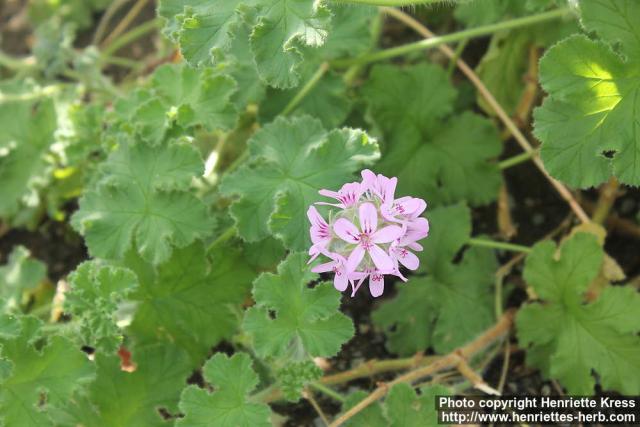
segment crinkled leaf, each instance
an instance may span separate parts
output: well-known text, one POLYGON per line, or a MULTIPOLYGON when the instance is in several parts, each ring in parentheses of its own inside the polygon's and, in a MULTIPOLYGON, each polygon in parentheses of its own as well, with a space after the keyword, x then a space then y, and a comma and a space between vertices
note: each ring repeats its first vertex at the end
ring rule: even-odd
POLYGON ((466 199, 473 204, 484 204, 496 199, 502 178, 497 166, 489 160, 498 156, 501 150, 499 135, 491 122, 472 113, 466 112, 458 116, 451 117, 443 124, 443 120, 452 111, 455 89, 449 84, 445 71, 433 65, 419 64, 408 68, 386 65, 374 67, 371 76, 364 89, 365 100, 369 105, 370 112, 377 125, 382 129, 387 143, 379 168, 382 173, 398 177, 398 192, 426 198, 431 203, 452 203, 466 199))
MULTIPOLYGON (((360 6, 358 7, 336 7, 332 19, 332 26, 331 31, 324 45, 319 48, 308 48, 304 49, 305 59, 300 68, 301 82, 308 82, 319 69, 325 61, 329 61, 347 55, 353 57, 357 56, 371 48, 373 38, 371 33, 372 21, 378 14, 374 7, 360 6)), ((325 74, 312 90, 300 101, 296 108, 289 112, 289 115, 301 115, 308 114, 321 120, 326 127, 331 128, 343 123, 351 109, 353 103, 347 94, 347 86, 344 80, 344 76, 330 72, 325 74)), ((262 103, 259 110, 262 121, 267 122, 272 120, 285 109, 287 105, 299 92, 298 88, 288 89, 268 88, 266 99, 262 103)))
POLYGON ((383 329, 387 337, 386 345, 392 352, 404 355, 414 354, 431 346, 439 353, 446 353, 468 342, 491 325, 494 320, 492 305, 493 300, 491 287, 494 281, 494 273, 497 266, 494 255, 489 251, 477 248, 468 249, 459 263, 453 264, 453 258, 469 237, 471 225, 469 211, 461 205, 430 210, 429 218, 431 229, 429 238, 424 241, 424 251, 421 255, 424 270, 429 274, 425 277, 413 278, 406 284, 402 284, 396 297, 377 308, 373 314, 374 324, 383 329))
POLYGON ((278 274, 264 273, 254 282, 253 295, 257 305, 244 313, 243 330, 252 335, 255 351, 263 357, 271 356, 276 357, 287 356, 297 360, 303 360, 308 356, 333 356, 340 350, 341 346, 353 336, 354 330, 351 320, 339 311, 340 295, 329 283, 323 283, 311 289, 306 285, 317 276, 310 269, 306 262, 306 256, 302 253, 292 253, 278 267, 278 274))
MULTIPOLYGON (((0 102, 0 183, 0 217, 7 219, 17 214, 24 207, 37 207, 39 203, 38 189, 48 181, 48 175, 50 168, 44 157, 49 150, 50 145, 54 140, 54 132, 56 128, 56 117, 53 103, 48 100, 35 105, 31 102, 22 101, 18 102, 0 102)), ((4 87, 0 86, 0 95, 4 91, 4 87)))
POLYGON ((237 194, 241 197, 231 206, 231 213, 235 217, 240 235, 248 241, 256 241, 273 234, 280 238, 289 249, 300 250, 306 249, 310 243, 308 233, 300 232, 308 226, 304 213, 309 205, 318 199, 318 190, 325 188, 338 188, 344 183, 355 179, 354 173, 375 160, 379 156, 377 145, 363 132, 351 129, 325 131, 319 121, 306 116, 292 119, 279 118, 256 133, 249 143, 250 157, 247 164, 224 178, 220 189, 227 195, 237 194))
POLYGON ((559 43, 547 52, 540 64, 541 83, 549 95, 542 106, 535 113, 535 134, 542 142, 541 156, 549 173, 572 186, 587 187, 598 185, 613 175, 623 183, 631 185, 640 185, 640 158, 636 154, 640 148, 640 108, 637 101, 640 96, 640 29, 631 23, 640 19, 640 3, 633 0, 595 0, 580 2, 584 29, 595 31, 604 41, 593 41, 581 35, 571 37, 559 43), (603 42, 615 43, 620 42, 620 50, 627 58, 623 58, 603 42))
POLYGON ((624 394, 638 394, 640 389, 640 296, 635 289, 628 287, 606 287, 595 302, 585 304, 583 296, 589 285, 599 273, 604 254, 595 237, 591 234, 579 233, 563 243, 557 255, 555 243, 547 241, 536 244, 527 259, 524 274, 525 279, 544 303, 530 303, 519 311, 516 323, 520 345, 529 346, 527 362, 542 369, 545 376, 559 380, 570 394, 590 395, 594 392, 595 372, 603 389, 619 391, 624 394))
POLYGON ((315 381, 322 377, 323 371, 311 360, 299 362, 292 362, 288 363, 277 371, 277 377, 279 385, 285 399, 295 402, 299 400, 302 396, 302 392, 309 382, 315 381))
MULTIPOLYGON (((54 425, 49 418, 50 411, 66 403, 76 389, 85 385, 93 378, 94 368, 86 355, 65 338, 58 336, 50 337, 41 351, 36 349, 33 342, 40 324, 37 319, 29 317, 20 318, 21 334, 12 336, 0 333, 0 345, 2 357, 10 362, 10 373, 4 373, 4 377, 0 383, 0 422, 7 426, 40 427, 54 425)), ((0 325, 4 324, 6 319, 0 319, 0 325)), ((0 326, 0 330, 5 328, 0 326)))
POLYGON ((186 416, 179 420, 176 425, 182 427, 209 426, 215 419, 215 425, 234 427, 267 427, 271 426, 270 418, 271 412, 267 404, 250 402, 248 396, 253 391, 258 383, 258 375, 253 371, 250 357, 245 353, 238 353, 230 357, 217 352, 203 367, 203 374, 206 381, 216 388, 211 394, 205 390, 192 386, 187 387, 182 393, 180 401, 180 409, 186 416))
POLYGON ((236 108, 230 100, 236 91, 236 83, 233 78, 209 67, 192 68, 185 64, 166 64, 155 70, 148 88, 134 92, 131 96, 119 100, 115 108, 124 127, 136 131, 149 143, 159 143, 167 136, 185 134, 179 129, 188 129, 195 126, 201 126, 210 131, 221 129, 226 130, 233 127, 237 118, 236 108))
POLYGON ((213 224, 205 206, 188 188, 192 178, 202 173, 203 165, 198 153, 193 147, 183 144, 171 143, 158 147, 153 147, 145 143, 122 144, 108 159, 102 169, 102 178, 80 199, 80 208, 72 217, 72 224, 85 238, 90 253, 96 257, 121 259, 134 242, 136 249, 145 259, 157 264, 168 259, 174 247, 184 247, 196 240, 204 238, 211 232, 213 224))
POLYGON ((128 372, 121 369, 121 361, 117 356, 98 353, 96 357, 97 375, 87 394, 77 394, 64 409, 64 414, 59 415, 61 421, 66 421, 65 425, 81 425, 87 427, 126 427, 135 426, 156 427, 173 425, 173 420, 166 420, 159 410, 161 409, 172 415, 177 414, 179 397, 192 371, 192 366, 185 352, 175 347, 157 344, 134 349, 132 357, 136 367, 134 372, 128 372))
POLYGON ((129 257, 127 264, 136 272, 140 281, 139 289, 131 296, 132 300, 138 302, 135 316, 128 332, 140 342, 149 342, 166 341, 186 350, 197 363, 222 339, 231 337, 236 330, 238 321, 236 311, 247 296, 250 285, 255 275, 243 259, 240 251, 228 247, 211 253, 212 262, 210 266, 206 259, 202 244, 194 244, 186 248, 175 250, 171 258, 155 268, 151 265, 133 256, 129 257))
POLYGON ((40 261, 31 257, 30 251, 22 246, 15 246, 9 256, 6 264, 0 267, 0 312, 10 312, 19 310, 24 302, 23 299, 25 291, 34 290, 46 277, 46 265, 40 261))
POLYGON ((240 30, 243 25, 251 25, 250 39, 251 49, 261 78, 273 86, 283 88, 296 86, 300 80, 297 69, 302 60, 301 49, 305 46, 321 46, 327 36, 331 18, 330 10, 321 2, 302 0, 219 0, 213 1, 191 0, 162 0, 158 11, 167 21, 166 32, 180 43, 181 51, 186 60, 195 65, 206 64, 216 60, 230 49, 234 38, 245 32, 240 30))
POLYGON ((65 294, 64 307, 80 321, 83 344, 96 348, 100 351, 114 353, 122 342, 122 332, 116 324, 116 317, 117 311, 121 304, 126 298, 137 286, 137 279, 134 273, 124 268, 102 265, 97 261, 89 261, 80 265, 69 277, 70 291, 65 294))

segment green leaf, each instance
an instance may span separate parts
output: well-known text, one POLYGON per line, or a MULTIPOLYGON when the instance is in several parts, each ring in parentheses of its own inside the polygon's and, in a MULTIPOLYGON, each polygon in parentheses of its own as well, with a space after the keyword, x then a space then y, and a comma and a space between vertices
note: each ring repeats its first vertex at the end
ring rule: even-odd
POLYGON ((217 353, 206 363, 203 369, 203 374, 206 381, 215 387, 215 391, 211 393, 191 385, 183 391, 180 401, 180 409, 186 415, 175 424, 180 427, 209 426, 215 419, 215 425, 223 427, 268 427, 272 425, 270 421, 271 412, 267 404, 249 402, 248 396, 255 388, 258 383, 258 377, 253 370, 250 357, 245 353, 238 353, 229 358, 225 354, 217 353))
POLYGON ((213 224, 204 204, 192 194, 189 188, 192 178, 202 174, 203 164, 198 153, 191 145, 170 143, 155 148, 145 143, 121 144, 101 168, 101 179, 80 200, 80 209, 73 215, 72 226, 84 236, 91 256, 111 259, 121 259, 134 243, 137 250, 147 261, 158 264, 168 259, 174 247, 184 247, 198 239, 204 238, 211 232, 213 224))
POLYGON ((519 342, 524 347, 529 345, 528 362, 541 369, 545 376, 559 380, 570 394, 591 395, 594 391, 595 379, 592 375, 593 370, 597 374, 602 388, 631 395, 640 393, 640 296, 636 290, 630 287, 606 287, 595 302, 584 303, 583 295, 600 270, 605 254, 592 234, 578 233, 561 245, 557 255, 554 243, 547 241, 536 244, 525 265, 524 278, 544 303, 530 303, 519 311, 516 321, 519 342))
POLYGON ((122 371, 119 357, 98 353, 96 356, 97 376, 86 395, 76 395, 64 409, 61 420, 67 421, 66 425, 81 425, 87 427, 121 427, 140 426, 151 427, 172 425, 172 420, 165 420, 158 409, 162 409, 172 415, 177 413, 180 393, 185 386, 192 367, 186 354, 178 348, 158 344, 154 345, 134 348, 133 358, 136 368, 134 372, 122 371))
POLYGON ((186 60, 195 65, 207 64, 216 60, 230 49, 234 38, 246 32, 241 30, 242 26, 251 25, 250 38, 251 49, 261 78, 273 86, 284 88, 296 86, 299 81, 298 67, 302 60, 301 50, 305 46, 321 46, 327 37, 331 16, 330 10, 322 3, 303 0, 274 1, 266 0, 223 0, 210 1, 194 0, 164 0, 160 2, 159 14, 167 19, 166 32, 180 43, 181 51, 186 60))
POLYGON ((22 246, 15 246, 9 256, 6 264, 0 267, 0 313, 19 311, 23 305, 24 293, 27 291, 34 290, 46 277, 46 265, 42 262, 36 259, 32 258, 29 250, 22 246))
MULTIPOLYGON (((376 401, 349 419, 344 424, 345 427, 387 427, 389 423, 383 412, 383 408, 380 402, 376 401)), ((360 390, 349 394, 342 406, 343 413, 345 412, 353 407, 369 395, 368 393, 360 390)))
POLYGON ((87 345, 108 353, 114 353, 122 342, 122 332, 116 324, 116 314, 121 304, 137 286, 137 279, 134 273, 127 269, 104 265, 97 261, 89 261, 80 265, 69 277, 70 291, 65 294, 64 308, 80 321, 83 344, 87 345))
MULTIPOLYGON (((51 144, 54 140, 54 132, 57 128, 55 111, 52 102, 48 100, 38 104, 24 101, 16 102, 0 102, 0 183, 0 217, 7 219, 17 214, 26 207, 33 208, 38 206, 40 201, 38 191, 42 187, 48 182, 50 169, 45 159, 51 144)), ((4 92, 4 87, 0 86, 0 93, 4 92)))
POLYGON ((299 362, 290 362, 278 370, 276 374, 280 388, 286 400, 297 402, 302 396, 302 392, 308 383, 320 379, 324 372, 311 360, 299 362))
POLYGON ((468 239, 471 227, 469 210, 461 205, 435 209, 428 215, 431 226, 430 236, 424 241, 424 251, 421 255, 423 268, 429 276, 411 278, 407 284, 402 284, 396 297, 382 304, 373 313, 372 319, 375 325, 383 329, 387 337, 386 344, 389 350, 400 355, 412 355, 431 346, 439 353, 446 353, 470 341, 494 322, 492 287, 497 264, 492 253, 480 248, 468 249, 459 263, 454 264, 453 259, 468 239))
POLYGON ((148 343, 164 341, 186 350, 195 362, 200 362, 211 348, 221 340, 232 336, 237 328, 240 305, 248 295, 248 291, 255 274, 246 264, 240 251, 229 247, 215 251, 211 255, 213 261, 210 266, 206 259, 202 244, 194 244, 186 248, 176 250, 168 261, 155 267, 133 256, 128 259, 127 265, 137 273, 140 283, 138 289, 130 298, 138 303, 135 316, 127 332, 139 342, 148 343))
MULTIPOLYGON (((40 427, 54 425, 49 418, 50 411, 66 403, 75 390, 93 380, 94 368, 86 355, 65 338, 58 336, 50 337, 40 351, 34 345, 40 323, 36 318, 24 317, 19 320, 21 331, 19 335, 9 336, 0 333, 1 356, 10 363, 10 373, 4 372, 0 377, 0 420, 7 426, 40 427)), ((0 320, 0 325, 5 324, 6 318, 0 320)), ((6 362, 1 370, 6 371, 7 366, 6 362)), ((5 328, 0 326, 0 331, 5 328)))
POLYGON ((479 116, 469 112, 443 120, 451 113, 456 92, 449 83, 445 72, 437 66, 421 64, 405 68, 387 65, 375 66, 364 88, 365 101, 369 104, 370 113, 378 126, 382 129, 387 143, 379 168, 382 173, 398 177, 398 192, 424 198, 431 203, 448 204, 466 200, 475 205, 490 203, 496 198, 501 182, 501 176, 496 165, 488 161, 498 156, 501 150, 499 135, 491 122, 479 116))
POLYGON ((278 274, 264 273, 254 282, 253 295, 257 305, 245 313, 242 329, 252 336, 255 350, 262 357, 275 357, 286 356, 296 360, 303 360, 309 356, 331 357, 340 350, 341 346, 353 336, 354 330, 351 320, 339 311, 340 295, 330 283, 323 283, 311 289, 306 285, 317 277, 310 269, 306 262, 306 255, 302 253, 292 253, 278 266, 278 274))
MULTIPOLYGON (((336 7, 332 19, 332 26, 331 31, 324 45, 318 48, 304 48, 305 61, 300 66, 301 81, 304 83, 310 80, 324 62, 347 56, 356 57, 371 48, 373 43, 372 30, 372 21, 377 15, 376 9, 372 7, 361 6, 357 7, 336 7)), ((344 122, 352 107, 352 101, 347 94, 347 86, 344 80, 344 76, 329 71, 288 115, 294 116, 307 114, 321 120, 324 126, 331 128, 339 125, 344 122)), ((268 88, 265 100, 261 103, 259 111, 261 121, 266 122, 274 120, 284 109, 287 105, 299 92, 299 88, 287 89, 268 88)))
POLYGON ((410 385, 404 383, 400 383, 393 386, 385 400, 386 413, 390 421, 389 427, 435 427, 439 426, 435 398, 439 395, 449 395, 450 391, 446 387, 439 385, 430 386, 421 388, 421 392, 418 396, 410 385))
POLYGON ((166 136, 185 134, 175 129, 187 129, 197 126, 201 126, 210 131, 219 130, 227 130, 233 128, 237 119, 237 111, 231 100, 236 92, 236 83, 234 79, 210 67, 192 68, 185 64, 165 64, 155 70, 151 78, 151 82, 147 89, 139 90, 127 98, 120 99, 116 107, 120 119, 126 128, 133 128, 147 141, 154 144, 161 143, 166 136))
POLYGON ((592 41, 581 34, 571 37, 559 43, 547 52, 540 64, 540 77, 543 87, 549 95, 542 106, 535 111, 535 134, 542 142, 541 156, 549 173, 558 179, 570 185, 584 188, 600 184, 613 175, 625 184, 640 185, 640 158, 635 154, 640 148, 640 110, 637 100, 640 95, 640 69, 637 64, 640 59, 640 30, 631 24, 635 18, 640 18, 640 3, 632 0, 595 0, 581 2, 582 23, 586 30, 594 30, 604 41, 592 41), (603 42, 620 43, 620 50, 626 57, 626 61, 603 42))
POLYGON ((377 159, 379 155, 377 145, 363 132, 351 129, 325 131, 319 121, 306 116, 292 119, 279 118, 256 133, 249 143, 250 157, 247 164, 223 179, 220 190, 225 194, 241 196, 232 206, 230 211, 236 220, 240 236, 251 242, 262 239, 272 234, 281 239, 289 249, 304 250, 311 244, 308 233, 300 231, 307 228, 306 208, 318 199, 318 191, 323 188, 336 189, 346 182, 354 180, 354 173, 377 159))

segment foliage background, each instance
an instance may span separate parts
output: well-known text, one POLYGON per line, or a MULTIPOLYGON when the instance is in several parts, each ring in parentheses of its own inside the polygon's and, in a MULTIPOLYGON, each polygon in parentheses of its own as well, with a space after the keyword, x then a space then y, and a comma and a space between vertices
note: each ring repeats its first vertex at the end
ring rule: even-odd
POLYGON ((405 426, 435 424, 434 395, 491 393, 543 395, 640 394, 639 204, 640 164, 640 65, 640 4, 634 0, 487 0, 435 2, 402 9, 335 2, 244 0, 204 1, 4 0, 0 12, 0 426, 302 425, 405 426), (309 242, 305 212, 321 188, 337 189, 367 167, 399 179, 398 194, 426 198, 431 231, 420 254, 421 267, 406 284, 388 282, 383 298, 341 295, 306 265, 309 242), (447 37, 422 41, 429 30, 447 37), (364 399, 370 406, 348 411, 364 399))

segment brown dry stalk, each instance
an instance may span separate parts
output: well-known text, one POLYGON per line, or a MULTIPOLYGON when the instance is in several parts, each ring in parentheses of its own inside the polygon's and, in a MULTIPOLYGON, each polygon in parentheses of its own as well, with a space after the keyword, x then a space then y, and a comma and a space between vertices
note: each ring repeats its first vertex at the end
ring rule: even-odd
MULTIPOLYGON (((473 70, 463 60, 458 58, 456 61, 458 67, 462 72, 471 82, 485 99, 505 126, 512 134, 517 142, 525 152, 530 152, 535 150, 514 122, 500 105, 492 94, 473 70)), ((569 205, 572 210, 582 223, 590 223, 591 220, 571 193, 564 185, 549 175, 539 157, 536 155, 531 159, 537 167, 549 181, 560 195, 569 205)), ((425 26, 409 15, 400 10, 386 7, 382 7, 381 10, 385 13, 401 21, 425 38, 430 38, 435 35, 425 26)), ((456 58, 456 54, 451 48, 446 45, 442 45, 437 48, 449 58, 456 58)))
POLYGON ((376 401, 384 397, 393 385, 400 383, 411 383, 425 377, 446 369, 457 368, 461 362, 470 358, 475 354, 484 349, 500 338, 506 335, 509 331, 513 323, 515 311, 510 310, 503 315, 496 324, 470 343, 440 358, 431 364, 411 371, 403 375, 388 383, 382 383, 374 391, 352 408, 335 420, 329 427, 337 427, 343 424, 349 419, 376 401))

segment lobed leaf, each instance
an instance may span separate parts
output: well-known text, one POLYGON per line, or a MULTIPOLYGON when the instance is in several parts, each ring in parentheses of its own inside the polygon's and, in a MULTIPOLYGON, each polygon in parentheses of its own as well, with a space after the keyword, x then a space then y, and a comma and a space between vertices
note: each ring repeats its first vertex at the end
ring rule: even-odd
POLYGON ((242 327, 244 331, 251 335, 256 353, 262 357, 288 357, 293 360, 303 360, 310 356, 330 357, 336 354, 344 343, 353 336, 354 330, 351 320, 339 311, 340 296, 330 284, 326 283, 321 284, 310 290, 306 285, 316 277, 310 270, 306 262, 306 256, 302 253, 292 253, 279 265, 277 274, 264 273, 254 282, 253 295, 256 302, 255 306, 246 311, 242 327))
POLYGON ((595 379, 592 372, 597 373, 602 389, 615 390, 625 394, 637 394, 640 390, 640 338, 640 296, 635 289, 628 287, 606 287, 596 301, 585 304, 583 296, 589 285, 599 273, 604 254, 595 237, 590 234, 578 233, 562 244, 558 250, 552 242, 542 242, 535 245, 526 262, 524 274, 525 279, 544 303, 530 303, 519 311, 516 321, 518 336, 521 345, 530 347, 527 357, 529 363, 541 369, 545 376, 559 380, 571 394, 588 395, 594 393, 595 379))
POLYGON ((75 317, 79 319, 83 344, 108 353, 114 353, 122 342, 122 333, 116 322, 117 311, 122 303, 138 287, 137 278, 134 273, 127 269, 104 265, 95 260, 82 263, 68 278, 70 286, 70 291, 65 293, 64 307, 75 317))
POLYGON ((634 17, 640 17, 640 3, 630 0, 595 0, 581 2, 582 23, 586 30, 593 30, 602 37, 602 41, 594 41, 582 35, 577 35, 564 40, 549 50, 540 63, 541 84, 549 95, 542 106, 535 111, 535 134, 542 142, 541 156, 550 174, 570 185, 584 188, 598 185, 613 175, 627 185, 640 185, 640 161, 635 154, 640 148, 640 110, 637 100, 640 95, 640 69, 637 65, 640 55, 639 29, 630 24, 634 17), (620 50, 625 59, 611 49, 611 43, 620 42, 620 50))
POLYGON ((91 256, 120 260, 133 245, 143 258, 155 264, 161 263, 169 258, 174 247, 184 247, 212 232, 213 223, 204 204, 192 194, 189 188, 192 178, 202 173, 203 165, 199 155, 193 147, 183 144, 169 142, 157 148, 145 143, 123 144, 103 163, 99 180, 80 198, 80 209, 72 216, 72 224, 85 238, 91 256))
POLYGON ((387 349, 397 354, 408 355, 433 347, 437 353, 446 353, 468 342, 491 325, 494 320, 492 305, 492 286, 497 265, 493 253, 477 248, 465 250, 462 260, 454 264, 453 259, 469 238, 471 227, 470 213, 463 204, 430 210, 429 220, 431 225, 430 237, 425 240, 424 251, 420 255, 423 267, 429 274, 425 277, 414 278, 406 284, 401 284, 397 295, 374 310, 372 317, 374 324, 385 332, 387 349))
POLYGON ((250 157, 247 164, 225 177, 221 184, 221 191, 227 195, 238 195, 239 199, 231 207, 231 213, 235 218, 240 236, 250 242, 260 240, 272 234, 281 239, 287 247, 293 250, 304 250, 311 244, 308 234, 300 231, 307 228, 307 220, 304 214, 308 206, 317 200, 319 188, 338 188, 344 183, 353 179, 354 173, 378 158, 377 144, 363 132, 351 129, 325 131, 319 121, 306 116, 292 119, 279 118, 256 133, 249 142, 250 157))
POLYGON ((271 412, 267 404, 253 403, 248 398, 249 393, 253 391, 258 383, 258 377, 252 368, 250 357, 245 353, 237 353, 230 358, 218 352, 206 363, 203 369, 203 374, 206 381, 215 387, 215 392, 209 393, 205 390, 192 386, 187 387, 182 393, 180 401, 180 409, 186 415, 175 424, 180 427, 210 426, 215 419, 215 425, 223 427, 267 427, 271 426, 270 418, 271 412))
POLYGON ((449 82, 445 71, 434 65, 420 64, 404 68, 388 65, 375 66, 363 90, 372 117, 382 130, 387 143, 379 168, 382 173, 398 177, 398 192, 428 199, 430 203, 449 204, 464 200, 476 205, 489 203, 496 198, 501 181, 501 176, 496 165, 488 160, 499 156, 502 146, 497 131, 491 122, 475 114, 466 112, 457 116, 450 116, 456 92, 449 82))

